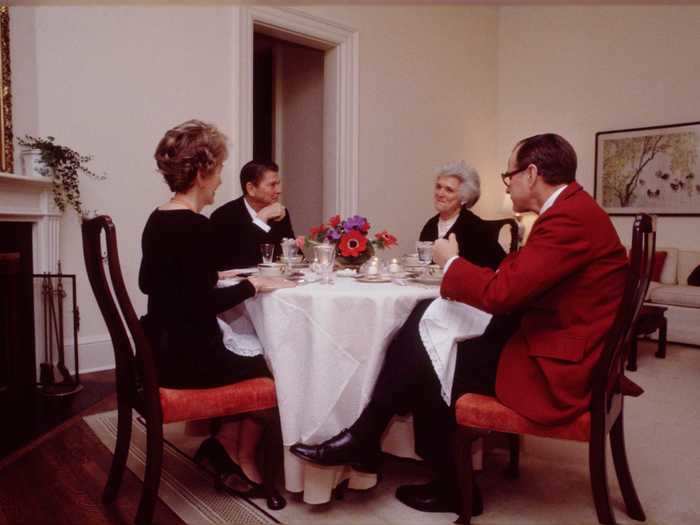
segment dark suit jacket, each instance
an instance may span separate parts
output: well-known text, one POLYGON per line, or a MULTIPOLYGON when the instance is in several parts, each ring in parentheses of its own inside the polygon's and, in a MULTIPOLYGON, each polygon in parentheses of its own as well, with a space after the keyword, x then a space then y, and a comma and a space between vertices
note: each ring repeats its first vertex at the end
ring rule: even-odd
POLYGON ((263 243, 275 243, 275 257, 281 255, 281 248, 280 241, 284 238, 294 238, 289 211, 281 221, 270 221, 271 230, 267 233, 254 223, 244 203, 244 198, 240 197, 223 205, 213 212, 211 216, 211 222, 214 229, 219 252, 218 261, 218 269, 242 268, 258 265, 261 261, 259 245, 263 243))
MULTIPOLYGON (((478 266, 484 266, 495 270, 501 262, 505 256, 505 252, 498 242, 484 227, 484 221, 466 208, 462 207, 456 222, 448 231, 444 238, 448 238, 451 233, 455 234, 459 248, 459 255, 478 266)), ((420 233, 419 241, 435 241, 438 237, 438 226, 439 214, 429 219, 420 233)))
POLYGON ((601 356, 605 337, 613 322, 624 290, 627 268, 626 253, 608 216, 576 182, 568 185, 549 209, 538 218, 524 247, 504 259, 497 272, 477 266, 460 257, 451 264, 442 282, 441 295, 445 298, 457 300, 495 314, 521 311, 520 326, 504 346, 498 365, 495 396, 504 404, 526 417, 543 424, 559 424, 571 421, 590 408, 592 373, 601 356))

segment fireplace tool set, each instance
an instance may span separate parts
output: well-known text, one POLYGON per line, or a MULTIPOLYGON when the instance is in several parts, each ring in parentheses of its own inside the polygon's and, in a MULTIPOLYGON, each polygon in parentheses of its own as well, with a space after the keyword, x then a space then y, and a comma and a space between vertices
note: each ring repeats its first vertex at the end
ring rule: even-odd
POLYGON ((39 367, 39 389, 43 395, 54 397, 72 396, 83 388, 80 382, 78 347, 79 311, 76 304, 76 279, 74 274, 62 274, 59 261, 57 274, 34 274, 34 278, 41 280, 41 298, 42 298, 44 358, 39 367), (73 334, 73 360, 75 375, 71 374, 66 365, 65 356, 64 331, 64 302, 67 296, 63 284, 64 279, 71 280, 72 296, 73 334), (57 369, 59 378, 55 378, 57 369))

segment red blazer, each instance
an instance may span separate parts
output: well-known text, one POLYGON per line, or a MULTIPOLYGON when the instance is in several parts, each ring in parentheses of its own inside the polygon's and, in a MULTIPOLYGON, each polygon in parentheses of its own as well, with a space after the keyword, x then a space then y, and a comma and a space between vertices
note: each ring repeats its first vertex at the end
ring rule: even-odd
POLYGON ((442 282, 441 294, 444 298, 460 301, 494 314, 520 311, 522 315, 520 327, 503 348, 497 371, 496 394, 500 401, 520 414, 542 424, 560 424, 570 421, 589 409, 593 370, 601 355, 605 336, 612 324, 623 293, 627 268, 627 255, 608 216, 577 182, 567 186, 550 208, 538 218, 524 247, 504 260, 496 271, 476 266, 460 258, 451 264, 442 282))

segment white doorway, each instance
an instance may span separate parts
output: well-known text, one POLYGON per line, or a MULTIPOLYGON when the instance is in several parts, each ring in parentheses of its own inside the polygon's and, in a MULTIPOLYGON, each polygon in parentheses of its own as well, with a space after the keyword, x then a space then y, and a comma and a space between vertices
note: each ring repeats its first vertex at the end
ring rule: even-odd
MULTIPOLYGON (((358 33, 350 28, 291 9, 264 7, 241 7, 238 11, 238 21, 239 53, 235 56, 234 70, 239 71, 238 96, 234 100, 234 119, 238 124, 236 146, 232 159, 239 167, 253 157, 253 79, 254 33, 260 33, 276 39, 321 51, 323 55, 322 148, 322 188, 317 189, 322 195, 322 217, 326 218, 335 213, 346 216, 357 212, 358 192, 358 59, 358 33)), ((296 234, 308 233, 297 226, 299 211, 291 208, 296 234)), ((284 191, 288 195, 289 185, 284 191)))
POLYGON ((283 185, 283 202, 290 211, 293 226, 297 234, 306 234, 313 227, 325 221, 323 205, 324 79, 324 52, 320 50, 276 38, 256 31, 254 35, 253 100, 253 159, 260 161, 272 160, 280 166, 283 185))

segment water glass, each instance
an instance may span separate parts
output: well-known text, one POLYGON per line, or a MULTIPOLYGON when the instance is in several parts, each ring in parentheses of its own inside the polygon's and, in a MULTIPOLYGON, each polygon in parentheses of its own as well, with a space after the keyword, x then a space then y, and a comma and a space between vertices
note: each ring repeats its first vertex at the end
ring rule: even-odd
POLYGON ((286 238, 281 240, 282 255, 288 260, 292 259, 297 256, 298 252, 298 246, 295 239, 290 239, 286 238))
POLYGON ((423 264, 429 264, 432 260, 432 251, 433 243, 429 241, 417 241, 416 245, 419 261, 423 264))
POLYGON ((325 243, 314 246, 314 255, 316 263, 316 267, 321 275, 321 284, 331 284, 333 272, 336 249, 335 245, 325 243))
POLYGON ((273 261, 274 251, 275 246, 271 243, 264 243, 260 245, 260 251, 263 263, 270 263, 273 261))

